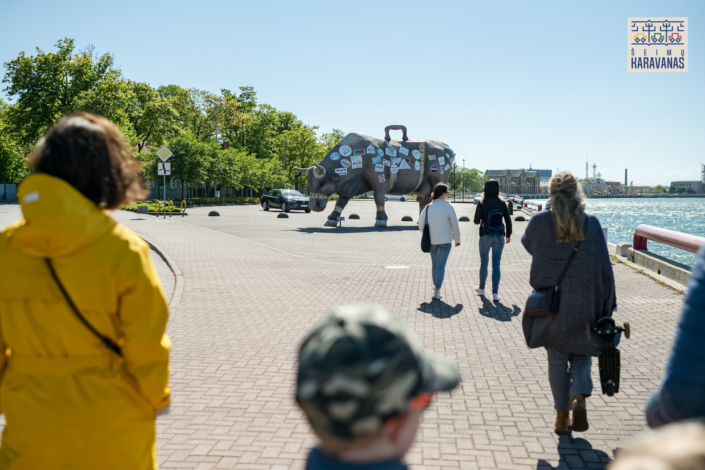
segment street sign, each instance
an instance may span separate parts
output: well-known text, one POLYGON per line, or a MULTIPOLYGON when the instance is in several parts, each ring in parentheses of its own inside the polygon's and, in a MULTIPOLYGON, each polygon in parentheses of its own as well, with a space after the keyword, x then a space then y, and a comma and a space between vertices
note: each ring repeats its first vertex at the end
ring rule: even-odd
POLYGON ((171 164, 169 163, 158 163, 158 175, 161 176, 170 176, 171 174, 171 164))
POLYGON ((173 154, 166 146, 162 146, 156 153, 157 156, 164 162, 170 158, 173 154))

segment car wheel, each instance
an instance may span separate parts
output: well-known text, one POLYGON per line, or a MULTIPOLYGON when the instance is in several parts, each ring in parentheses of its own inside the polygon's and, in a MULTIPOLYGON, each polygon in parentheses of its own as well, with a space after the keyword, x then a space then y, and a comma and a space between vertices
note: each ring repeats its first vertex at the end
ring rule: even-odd
POLYGON ((387 199, 389 198, 385 197, 385 201, 389 200, 387 199))
POLYGON ((290 209, 289 204, 285 203, 283 203, 282 206, 282 212, 290 212, 290 209))
POLYGON ((268 211, 269 209, 269 207, 267 201, 264 201, 262 205, 262 207, 264 211, 268 211))
POLYGON ((407 200, 406 197, 402 196, 400 199, 401 202, 403 202, 407 200))
POLYGON ((307 214, 311 212, 311 210, 309 209, 305 209, 305 213, 307 213, 307 214))

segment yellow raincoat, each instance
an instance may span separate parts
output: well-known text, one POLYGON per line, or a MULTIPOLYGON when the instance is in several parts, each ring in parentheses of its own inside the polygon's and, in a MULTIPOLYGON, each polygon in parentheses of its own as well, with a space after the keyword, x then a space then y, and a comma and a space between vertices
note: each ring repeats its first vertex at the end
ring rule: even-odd
POLYGON ((0 448, 0 469, 118 469, 156 469, 155 411, 168 405, 170 399, 168 354, 171 343, 165 333, 168 311, 159 280, 151 261, 148 245, 136 235, 113 220, 65 181, 37 173, 21 183, 18 194, 24 219, 0 231, 0 408, 7 421, 0 448), (94 328, 120 345, 125 359, 110 350, 83 325, 68 305, 51 276, 45 260, 51 258, 58 276, 79 310, 94 328))

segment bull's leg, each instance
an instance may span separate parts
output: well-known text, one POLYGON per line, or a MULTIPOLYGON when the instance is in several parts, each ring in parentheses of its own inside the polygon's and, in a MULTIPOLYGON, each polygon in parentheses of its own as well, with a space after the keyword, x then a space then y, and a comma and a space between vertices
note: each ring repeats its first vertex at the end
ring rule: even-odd
POLYGON ((385 211, 385 187, 379 190, 375 190, 374 194, 374 198, 377 210, 376 214, 376 218, 375 227, 386 227, 387 223, 388 217, 385 211))
POLYGON ((329 216, 324 226, 333 227, 337 227, 337 219, 340 215, 350 199, 349 197, 339 197, 336 202, 335 208, 329 216))
POLYGON ((431 197, 429 196, 417 196, 417 201, 419 205, 419 213, 421 213, 427 204, 431 201, 431 197))

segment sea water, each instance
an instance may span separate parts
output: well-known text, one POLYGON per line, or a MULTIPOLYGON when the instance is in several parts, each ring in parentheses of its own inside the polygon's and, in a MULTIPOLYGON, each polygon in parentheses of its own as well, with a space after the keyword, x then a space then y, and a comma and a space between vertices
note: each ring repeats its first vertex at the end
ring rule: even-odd
MULTIPOLYGON (((705 237, 705 199, 695 198, 672 199, 662 198, 648 198, 622 199, 586 199, 586 211, 597 216, 602 226, 608 228, 608 242, 615 244, 625 242, 632 244, 635 229, 640 223, 695 235, 705 237)), ((696 255, 685 251, 649 240, 647 246, 649 251, 689 266, 694 263, 696 255)), ((545 204, 546 200, 535 202, 545 204)))

